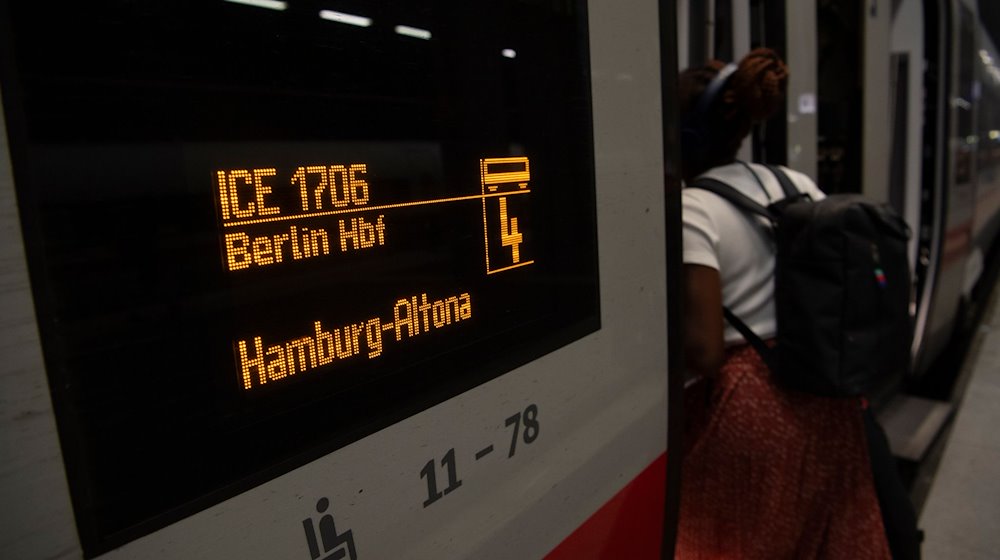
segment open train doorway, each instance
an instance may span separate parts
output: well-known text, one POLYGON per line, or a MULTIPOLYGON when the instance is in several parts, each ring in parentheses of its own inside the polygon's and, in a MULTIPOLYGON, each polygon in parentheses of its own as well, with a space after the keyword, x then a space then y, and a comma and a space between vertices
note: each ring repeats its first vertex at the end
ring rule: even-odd
POLYGON ((842 0, 820 0, 817 5, 817 32, 818 106, 819 111, 817 145, 818 186, 828 194, 859 191, 861 184, 863 98, 862 88, 861 40, 861 3, 842 0))

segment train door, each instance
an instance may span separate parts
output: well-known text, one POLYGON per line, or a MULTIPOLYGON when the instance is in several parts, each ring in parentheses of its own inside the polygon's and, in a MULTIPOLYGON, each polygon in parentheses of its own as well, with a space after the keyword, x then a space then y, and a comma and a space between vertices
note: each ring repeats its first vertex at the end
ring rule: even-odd
POLYGON ((890 89, 891 122, 889 200, 901 213, 913 232, 910 242, 910 260, 915 272, 918 260, 919 233, 917 226, 920 222, 922 145, 921 138, 924 122, 923 74, 921 70, 924 64, 924 24, 922 3, 918 0, 906 0, 894 6, 891 23, 890 89))
POLYGON ((787 165, 806 174, 815 180, 817 176, 817 50, 816 29, 817 25, 816 6, 815 2, 798 2, 790 1, 785 3, 787 26, 787 62, 791 70, 789 78, 786 117, 788 130, 787 135, 787 165))
POLYGON ((969 255, 975 202, 976 152, 978 141, 975 131, 977 97, 976 70, 980 58, 976 46, 977 23, 974 11, 964 2, 926 2, 925 21, 937 21, 936 25, 926 27, 927 39, 925 52, 929 62, 927 75, 928 109, 925 124, 934 124, 925 134, 925 153, 933 147, 936 158, 925 158, 924 179, 917 272, 918 291, 915 347, 917 375, 923 373, 947 344, 964 307, 962 303, 968 271, 969 255))
MULTIPOLYGON (((921 182, 918 221, 910 222, 915 243, 914 278, 915 297, 913 354, 914 358, 914 374, 919 375, 930 366, 930 353, 924 349, 929 347, 928 324, 940 254, 947 166, 945 132, 948 121, 949 75, 950 10, 945 2, 924 1, 922 5, 924 58, 923 87, 923 131, 921 135, 921 182)), ((943 343, 937 342, 932 345, 940 348, 943 343)))
MULTIPOLYGON (((598 2, 421 3, 218 0, 211 2, 1 3, 0 87, 5 117, 0 129, 0 222, 6 279, 0 291, 3 399, 0 444, 8 470, 0 483, 3 557, 382 559, 386 558, 634 558, 658 556, 665 532, 667 433, 678 434, 676 391, 668 391, 668 345, 679 338, 673 301, 680 226, 677 184, 664 185, 664 127, 676 128, 660 76, 675 70, 670 2, 640 2, 625 9, 598 2)), ((676 388, 682 373, 674 367, 669 387, 676 388)))

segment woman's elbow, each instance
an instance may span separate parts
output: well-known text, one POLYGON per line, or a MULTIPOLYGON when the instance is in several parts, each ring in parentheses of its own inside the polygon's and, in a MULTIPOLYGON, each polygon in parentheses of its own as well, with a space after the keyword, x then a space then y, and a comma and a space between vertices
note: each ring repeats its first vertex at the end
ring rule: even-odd
POLYGON ((717 344, 704 342, 690 341, 685 346, 685 360, 688 370, 695 375, 708 376, 715 376, 723 364, 724 359, 722 346, 717 344))

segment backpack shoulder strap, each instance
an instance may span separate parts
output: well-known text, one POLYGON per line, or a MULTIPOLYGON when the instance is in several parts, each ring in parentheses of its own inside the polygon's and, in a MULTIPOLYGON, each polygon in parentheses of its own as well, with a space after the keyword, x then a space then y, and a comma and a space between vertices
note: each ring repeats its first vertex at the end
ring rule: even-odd
POLYGON ((773 222, 777 221, 775 214, 768 209, 741 193, 731 186, 715 179, 704 177, 696 180, 689 185, 688 188, 696 188, 709 191, 728 201, 735 206, 743 211, 762 216, 773 222))
MULTIPOLYGON (((773 223, 776 223, 777 217, 774 212, 744 195, 728 184, 711 178, 703 177, 691 183, 687 188, 697 188, 709 191, 721 197, 740 209, 751 214, 762 215, 773 223)), ((773 352, 760 337, 755 334, 751 329, 728 308, 724 306, 723 311, 725 318, 744 338, 758 353, 771 371, 775 370, 776 364, 773 352)))
POLYGON ((770 164, 765 165, 777 179, 786 198, 790 199, 796 197, 807 196, 799 190, 779 166, 770 164))
POLYGON ((724 306, 723 313, 725 318, 744 338, 756 351, 760 356, 771 372, 776 371, 777 364, 774 352, 751 328, 734 314, 729 308, 724 306))

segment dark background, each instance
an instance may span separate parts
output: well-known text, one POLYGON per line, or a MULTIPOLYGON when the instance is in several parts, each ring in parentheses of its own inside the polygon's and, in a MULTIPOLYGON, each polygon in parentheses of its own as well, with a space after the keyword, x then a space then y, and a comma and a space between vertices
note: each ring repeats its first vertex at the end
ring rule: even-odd
POLYGON ((1000 45, 1000 4, 994 0, 979 0, 978 6, 980 17, 992 40, 995 45, 1000 45))

